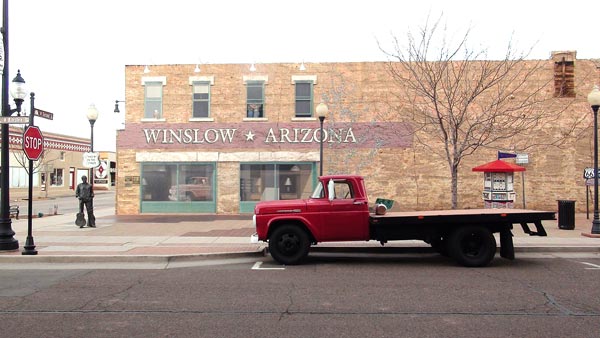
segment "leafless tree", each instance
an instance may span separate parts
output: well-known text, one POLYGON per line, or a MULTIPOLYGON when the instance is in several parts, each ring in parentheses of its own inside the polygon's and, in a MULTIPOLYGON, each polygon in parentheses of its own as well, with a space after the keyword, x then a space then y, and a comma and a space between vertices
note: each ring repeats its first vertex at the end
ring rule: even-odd
POLYGON ((552 76, 543 76, 544 72, 548 72, 547 61, 525 60, 530 51, 515 52, 512 38, 507 44, 504 57, 499 60, 488 60, 486 48, 471 48, 469 44, 470 28, 454 42, 440 18, 431 25, 429 19, 416 35, 408 33, 407 46, 403 47, 396 37, 392 37, 391 47, 386 49, 380 43, 380 49, 389 57, 388 70, 398 89, 394 94, 396 106, 392 108, 393 116, 411 124, 414 140, 447 162, 451 176, 451 205, 454 210, 457 206, 458 176, 460 166, 465 157, 475 154, 480 148, 489 147, 524 150, 544 142, 557 146, 566 140, 581 121, 575 119, 560 131, 556 131, 557 121, 561 120, 566 109, 574 99, 554 100, 546 91, 552 84, 552 76), (553 127, 551 138, 532 137, 531 131, 546 130, 553 127))
MULTIPOLYGON (((37 161, 33 161, 33 173, 39 172, 43 170, 47 171, 47 169, 54 161, 60 158, 57 156, 49 156, 50 152, 49 149, 44 149, 37 161)), ((29 175, 29 160, 26 155, 23 151, 12 151, 13 156, 20 166, 24 168, 26 173, 29 175)), ((47 198, 48 190, 46 186, 46 196, 47 198)), ((46 182, 48 182, 47 172, 46 174, 46 182)))
MULTIPOLYGON (((48 150, 44 150, 36 161, 33 162, 33 173, 39 172, 41 168, 44 168, 48 164, 59 158, 47 159, 48 150)), ((20 151, 12 151, 13 156, 19 165, 24 168, 26 173, 29 174, 29 160, 24 152, 20 151)))

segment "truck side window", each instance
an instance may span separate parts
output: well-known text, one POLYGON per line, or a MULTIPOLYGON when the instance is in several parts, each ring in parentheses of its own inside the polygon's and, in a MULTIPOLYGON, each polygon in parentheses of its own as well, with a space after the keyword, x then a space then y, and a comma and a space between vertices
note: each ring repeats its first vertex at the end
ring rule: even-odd
POLYGON ((353 198, 353 195, 351 187, 349 183, 345 181, 341 181, 343 182, 335 182, 335 199, 349 199, 353 198))
POLYGON ((320 182, 319 181, 314 191, 311 196, 311 198, 316 198, 316 199, 320 198, 324 198, 325 196, 324 188, 322 183, 320 182))

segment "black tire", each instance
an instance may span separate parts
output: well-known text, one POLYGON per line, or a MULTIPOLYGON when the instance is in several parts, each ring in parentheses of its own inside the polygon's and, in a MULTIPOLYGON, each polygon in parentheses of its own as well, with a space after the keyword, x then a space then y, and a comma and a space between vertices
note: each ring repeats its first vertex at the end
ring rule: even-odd
POLYGON ((467 267, 481 267, 486 266, 491 262, 495 255, 496 251, 496 241, 491 231, 486 228, 477 226, 467 226, 459 228, 453 232, 448 241, 448 253, 460 264, 467 267))
POLYGON ((283 225, 274 230, 269 239, 269 252, 274 259, 281 264, 288 265, 294 265, 302 263, 308 254, 310 246, 309 237, 305 230, 295 225, 283 225))

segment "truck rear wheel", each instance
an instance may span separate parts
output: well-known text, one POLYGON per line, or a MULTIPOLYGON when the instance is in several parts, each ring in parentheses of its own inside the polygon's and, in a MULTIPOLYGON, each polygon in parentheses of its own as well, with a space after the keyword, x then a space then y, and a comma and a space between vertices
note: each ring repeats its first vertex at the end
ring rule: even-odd
POLYGON ((467 267, 480 267, 488 265, 494 257, 496 250, 496 241, 491 231, 484 227, 472 226, 466 226, 457 229, 450 237, 448 243, 448 250, 450 255, 460 264, 467 267))
POLYGON ((306 232, 298 226, 294 225, 284 225, 274 230, 269 239, 269 252, 274 259, 281 264, 290 265, 295 265, 300 263, 305 259, 308 254, 310 246, 309 236, 306 232))

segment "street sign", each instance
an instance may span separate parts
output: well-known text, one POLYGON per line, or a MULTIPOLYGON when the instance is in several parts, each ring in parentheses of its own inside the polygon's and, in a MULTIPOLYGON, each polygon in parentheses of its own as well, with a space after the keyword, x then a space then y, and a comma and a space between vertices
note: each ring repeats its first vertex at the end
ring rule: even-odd
POLYGON ((515 163, 518 164, 527 164, 529 163, 529 159, 528 154, 524 153, 519 153, 521 154, 516 154, 516 159, 515 163))
POLYGON ((87 168, 95 168, 99 166, 100 164, 99 157, 99 153, 91 152, 87 152, 83 154, 83 166, 87 168))
MULTIPOLYGON (((594 174, 594 168, 588 167, 587 166, 584 170, 583 177, 585 179, 593 179, 595 175, 594 174)), ((600 172, 600 169, 599 170, 600 172)))
POLYGON ((44 139, 40 129, 35 126, 30 126, 26 128, 23 134, 23 149, 26 155, 29 160, 38 160, 43 152, 44 148, 44 139))
POLYGON ((106 161, 101 161, 101 163, 96 168, 95 173, 95 177, 101 179, 102 179, 106 178, 109 171, 108 170, 108 166, 106 161))
POLYGON ((0 123, 3 124, 28 124, 29 122, 29 117, 27 116, 0 116, 0 123))
POLYGON ((49 112, 39 109, 36 108, 34 111, 34 115, 40 117, 51 120, 53 120, 53 113, 49 112))

